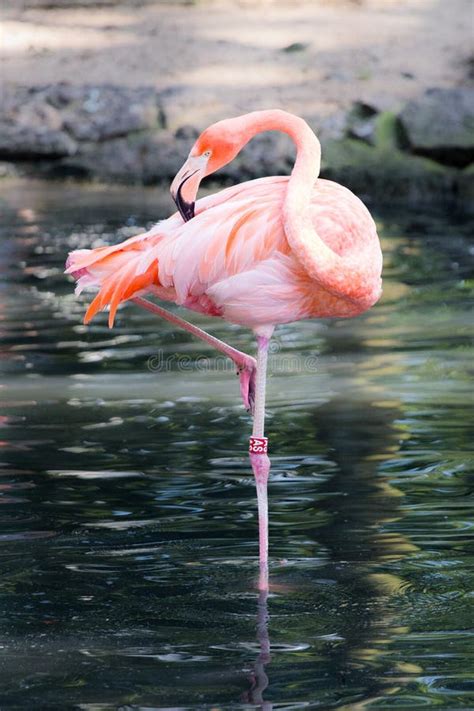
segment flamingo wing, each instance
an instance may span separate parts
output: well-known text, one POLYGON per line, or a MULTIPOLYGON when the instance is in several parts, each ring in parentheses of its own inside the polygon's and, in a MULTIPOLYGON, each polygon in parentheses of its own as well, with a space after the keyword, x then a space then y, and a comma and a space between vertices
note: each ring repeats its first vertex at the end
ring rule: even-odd
POLYGON ((193 219, 181 227, 162 244, 157 247, 159 254, 159 279, 161 284, 175 288, 177 303, 184 304, 191 298, 205 292, 216 283, 234 275, 244 273, 276 251, 287 252, 288 247, 281 219, 281 205, 284 198, 284 183, 273 185, 268 181, 256 186, 252 184, 251 189, 237 193, 229 199, 197 212, 193 219))
MULTIPOLYGON (((152 293, 162 299, 173 301, 190 309, 224 317, 231 321, 251 326, 260 323, 281 323, 307 317, 331 315, 350 316, 358 312, 357 307, 336 296, 332 296, 310 278, 289 247, 284 229, 282 211, 288 180, 287 176, 277 176, 243 183, 197 201, 195 218, 184 223, 177 213, 143 233, 114 246, 73 252, 68 259, 67 271, 78 279, 78 290, 92 286, 100 289, 85 315, 86 323, 101 309, 110 306, 109 325, 113 325, 118 304, 139 294, 152 293)), ((355 262, 373 248, 373 221, 363 203, 344 187, 330 181, 317 180, 310 209, 312 220, 321 239, 338 254, 354 255, 355 262)))
POLYGON ((65 270, 77 279, 77 293, 88 287, 99 287, 99 291, 86 313, 85 322, 90 321, 97 312, 110 305, 109 326, 113 325, 116 311, 120 303, 140 293, 151 291, 161 297, 198 310, 218 313, 205 294, 210 286, 229 277, 246 271, 280 247, 283 252, 288 249, 281 222, 281 208, 287 177, 273 179, 266 178, 239 185, 198 201, 195 218, 186 223, 176 214, 144 233, 113 246, 71 252, 65 270))

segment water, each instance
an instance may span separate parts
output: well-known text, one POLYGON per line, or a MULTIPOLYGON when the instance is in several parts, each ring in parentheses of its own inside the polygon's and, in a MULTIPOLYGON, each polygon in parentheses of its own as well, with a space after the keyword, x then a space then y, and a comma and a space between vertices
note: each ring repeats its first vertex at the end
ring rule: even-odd
MULTIPOLYGON (((82 189, 54 184, 22 186, 3 183, 0 255, 4 278, 1 288, 2 371, 0 511, 1 608, 0 677, 2 708, 152 709, 234 709, 246 704, 263 708, 474 708, 472 511, 474 486, 472 400, 468 381, 472 372, 472 252, 468 222, 441 215, 381 215, 378 220, 386 260, 384 301, 363 317, 351 321, 303 323, 280 328, 271 357, 268 428, 273 464, 270 488, 271 590, 267 600, 256 592, 257 533, 254 488, 245 452, 251 422, 239 403, 237 378, 205 346, 130 304, 120 312, 115 330, 109 331, 102 315, 88 329, 80 325, 85 303, 77 302, 61 269, 68 249, 112 242, 120 225, 128 225, 120 237, 166 213, 166 197, 153 191, 82 189)), ((242 349, 254 348, 248 331, 196 316, 194 320, 242 349)))

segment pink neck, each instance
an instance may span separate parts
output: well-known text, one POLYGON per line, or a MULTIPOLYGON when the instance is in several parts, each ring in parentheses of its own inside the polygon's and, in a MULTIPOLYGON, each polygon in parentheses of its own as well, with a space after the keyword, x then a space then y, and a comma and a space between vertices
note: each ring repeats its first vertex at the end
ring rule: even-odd
POLYGON ((321 159, 321 148, 319 140, 306 122, 295 115, 277 109, 252 112, 240 118, 243 124, 241 130, 246 143, 257 134, 266 131, 275 130, 287 133, 292 139, 298 151, 288 187, 288 192, 285 204, 285 212, 288 219, 302 213, 310 203, 315 182, 319 176, 321 159))
POLYGON ((319 141, 307 123, 299 117, 281 110, 267 110, 253 112, 239 118, 241 134, 244 139, 244 144, 257 134, 264 131, 277 130, 287 133, 294 141, 297 151, 296 159, 288 185, 283 211, 284 227, 288 241, 293 251, 310 275, 328 288, 329 283, 324 283, 323 265, 334 267, 334 261, 338 257, 319 237, 315 231, 307 209, 310 205, 315 184, 320 172, 321 150, 319 141), (314 249, 318 242, 320 264, 314 269, 314 249))
POLYGON ((238 129, 243 139, 242 146, 258 133, 270 130, 277 130, 287 133, 294 141, 297 151, 297 156, 288 185, 283 211, 284 228, 288 242, 294 254, 310 277, 326 290, 336 296, 365 307, 377 301, 380 291, 380 279, 379 256, 365 255, 361 252, 359 259, 340 257, 320 238, 314 226, 309 209, 320 170, 321 150, 319 141, 307 123, 301 118, 280 110, 256 111, 238 118, 238 129))

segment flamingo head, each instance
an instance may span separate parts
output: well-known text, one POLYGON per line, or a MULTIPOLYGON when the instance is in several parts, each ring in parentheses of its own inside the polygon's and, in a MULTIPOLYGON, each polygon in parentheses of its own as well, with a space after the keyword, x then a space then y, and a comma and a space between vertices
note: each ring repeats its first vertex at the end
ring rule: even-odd
POLYGON ((171 194, 183 219, 187 221, 193 218, 195 201, 201 180, 233 160, 249 139, 243 133, 239 118, 220 121, 207 128, 199 137, 192 148, 186 161, 176 175, 171 185, 171 194))

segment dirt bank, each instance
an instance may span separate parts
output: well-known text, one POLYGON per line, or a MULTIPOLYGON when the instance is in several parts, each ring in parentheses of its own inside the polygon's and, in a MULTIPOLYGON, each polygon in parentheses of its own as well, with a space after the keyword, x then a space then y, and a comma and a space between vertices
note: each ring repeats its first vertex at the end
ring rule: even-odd
POLYGON ((187 122, 200 126, 215 118, 263 107, 280 106, 316 122, 335 115, 356 100, 364 100, 384 109, 393 108, 431 86, 446 87, 459 85, 467 78, 467 62, 472 51, 471 0, 312 0, 308 2, 241 2, 149 3, 141 5, 123 2, 111 7, 28 8, 35 0, 11 0, 2 11, 3 38, 0 53, 2 82, 38 85, 68 81, 74 83, 110 83, 133 87, 146 86, 173 91, 173 110, 169 115, 170 128, 187 122))

